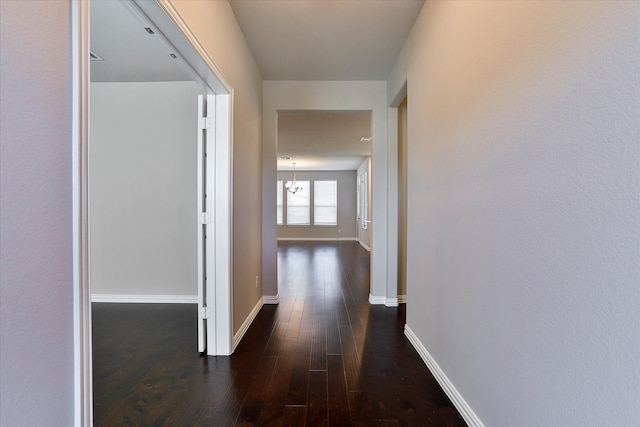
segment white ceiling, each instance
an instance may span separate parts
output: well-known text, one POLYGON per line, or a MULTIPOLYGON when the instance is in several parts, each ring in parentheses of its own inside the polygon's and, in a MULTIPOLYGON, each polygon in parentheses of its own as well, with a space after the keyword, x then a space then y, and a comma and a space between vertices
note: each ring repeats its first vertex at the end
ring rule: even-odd
POLYGON ((91 51, 101 57, 104 61, 91 61, 91 82, 141 82, 164 81, 189 81, 193 78, 188 74, 180 59, 174 59, 169 55, 173 52, 161 39, 157 34, 148 34, 144 29, 150 25, 133 14, 133 10, 122 2, 115 0, 107 1, 91 1, 90 6, 90 37, 91 51))
MULTIPOLYGON (((424 0, 230 0, 231 6, 265 80, 385 80, 423 4, 424 0)), ((115 82, 188 81, 192 79, 179 59, 171 58, 172 49, 157 35, 149 35, 143 27, 150 27, 125 1, 91 1, 91 50, 105 60, 91 62, 91 80, 95 82, 115 82)), ((292 160, 278 161, 278 170, 291 170, 293 161, 297 162, 296 168, 302 170, 354 170, 370 152, 371 143, 360 143, 360 138, 371 134, 370 112, 280 112, 278 126, 278 156, 292 156, 292 160)))
MULTIPOLYGON (((392 67, 423 5, 422 0, 231 0, 231 6, 265 80, 385 80, 389 75, 392 67)), ((371 142, 360 142, 361 137, 371 135, 371 113, 305 112, 279 112, 277 156, 290 156, 293 160, 278 160, 278 170, 290 170, 295 160, 297 170, 355 170, 371 152, 371 142)))
POLYGON ((422 0, 230 0, 231 6, 265 80, 386 80, 399 52, 424 3, 422 0))
POLYGON ((371 141, 361 141, 361 137, 371 137, 371 112, 339 112, 317 111, 280 111, 278 115, 278 157, 291 157, 291 159, 278 159, 278 170, 291 170, 295 161, 297 170, 355 170, 371 152, 371 141))

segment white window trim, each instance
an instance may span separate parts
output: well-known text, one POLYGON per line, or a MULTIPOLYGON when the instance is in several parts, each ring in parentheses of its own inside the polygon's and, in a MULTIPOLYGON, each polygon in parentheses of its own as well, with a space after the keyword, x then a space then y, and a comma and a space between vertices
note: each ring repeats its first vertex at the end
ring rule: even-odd
POLYGON ((284 192, 287 190, 284 188, 285 180, 277 180, 276 191, 276 224, 279 228, 286 224, 286 213, 284 197, 284 192), (277 212, 279 207, 281 207, 281 222, 278 222, 278 216, 277 212))
POLYGON ((357 179, 357 209, 358 223, 360 228, 366 230, 368 227, 368 172, 364 171, 357 179))

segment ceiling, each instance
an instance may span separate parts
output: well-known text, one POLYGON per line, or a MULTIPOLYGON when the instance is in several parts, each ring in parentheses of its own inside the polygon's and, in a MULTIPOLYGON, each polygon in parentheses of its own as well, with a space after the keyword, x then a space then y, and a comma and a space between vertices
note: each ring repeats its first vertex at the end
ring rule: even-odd
MULTIPOLYGON (((265 80, 385 80, 424 2, 419 0, 231 0, 231 6, 265 80)), ((172 50, 157 34, 151 35, 144 29, 149 26, 125 1, 91 1, 91 51, 105 60, 91 62, 91 81, 96 82, 192 81, 191 76, 178 58, 171 58, 172 50)), ((371 118, 369 112, 279 112, 278 131, 278 156, 291 156, 292 160, 278 161, 278 170, 291 170, 293 160, 299 170, 353 170, 370 154, 371 143, 362 143, 359 138, 371 135, 371 118)))
POLYGON ((103 61, 91 61, 91 82, 142 82, 165 81, 189 81, 194 80, 187 72, 180 59, 175 59, 170 56, 172 52, 157 34, 150 34, 144 29, 150 25, 134 14, 134 10, 121 1, 111 0, 109 1, 92 1, 90 5, 90 37, 91 51, 103 59, 103 61))
POLYGON ((355 170, 371 152, 371 142, 360 140, 371 136, 371 112, 290 111, 280 111, 278 115, 278 170, 289 170, 293 168, 292 163, 296 162, 296 170, 355 170), (283 159, 279 157, 291 157, 291 159, 283 159))
POLYGON ((423 0, 230 0, 231 6, 265 80, 386 80, 396 59, 423 5, 423 0))

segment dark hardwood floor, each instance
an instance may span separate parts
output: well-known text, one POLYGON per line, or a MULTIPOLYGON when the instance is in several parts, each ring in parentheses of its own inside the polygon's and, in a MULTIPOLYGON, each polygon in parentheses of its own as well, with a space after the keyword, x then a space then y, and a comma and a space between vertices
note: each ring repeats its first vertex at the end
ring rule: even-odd
POLYGON ((280 302, 279 306, 264 306, 231 357, 204 357, 196 352, 196 306, 188 304, 93 304, 94 426, 389 426, 465 426, 464 422, 404 335, 404 306, 393 308, 368 305, 369 253, 353 242, 339 243, 280 243, 278 249, 280 302))

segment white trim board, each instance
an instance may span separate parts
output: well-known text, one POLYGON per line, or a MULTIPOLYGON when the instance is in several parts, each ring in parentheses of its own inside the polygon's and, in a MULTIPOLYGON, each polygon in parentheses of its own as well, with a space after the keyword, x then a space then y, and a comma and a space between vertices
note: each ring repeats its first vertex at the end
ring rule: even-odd
POLYGON ((88 156, 89 140, 89 22, 89 0, 71 1, 71 24, 72 38, 71 42, 72 68, 72 112, 73 120, 71 140, 72 148, 72 160, 71 183, 72 187, 73 293, 73 316, 74 338, 73 363, 74 385, 74 426, 93 426, 92 355, 92 330, 89 276, 89 226, 88 222, 89 202, 88 156))
POLYGON ((198 304, 197 295, 135 295, 113 294, 91 294, 91 302, 118 303, 151 303, 194 304, 198 304))
POLYGON ((373 305, 384 305, 386 301, 386 297, 384 296, 374 296, 371 294, 369 294, 369 303, 373 305))
POLYGON ((394 298, 383 296, 374 296, 371 294, 369 294, 369 303, 372 305, 384 305, 388 307, 397 307, 399 304, 399 298, 394 298))
POLYGON ((279 293, 278 295, 272 296, 263 296, 262 301, 263 299, 263 304, 275 305, 279 304, 280 300, 279 297, 279 293))
POLYGON ((371 252, 371 248, 367 245, 361 241, 358 241, 359 244, 365 249, 370 252, 371 252))
POLYGON ((405 335, 419 354, 429 369, 468 425, 471 427, 485 427, 482 422, 445 374, 409 326, 405 324, 405 335))
POLYGON ((385 300, 385 306, 390 307, 398 307, 399 303, 399 302, 398 298, 394 298, 386 297, 385 300))
POLYGON ((276 239, 279 241, 357 241, 357 237, 334 237, 324 238, 290 237, 280 237, 276 239))
POLYGON ((236 348, 239 343, 240 343, 246 332, 251 325, 257 315, 262 307, 264 303, 262 297, 257 303, 243 323, 235 334, 234 333, 232 348, 232 353, 236 348))

